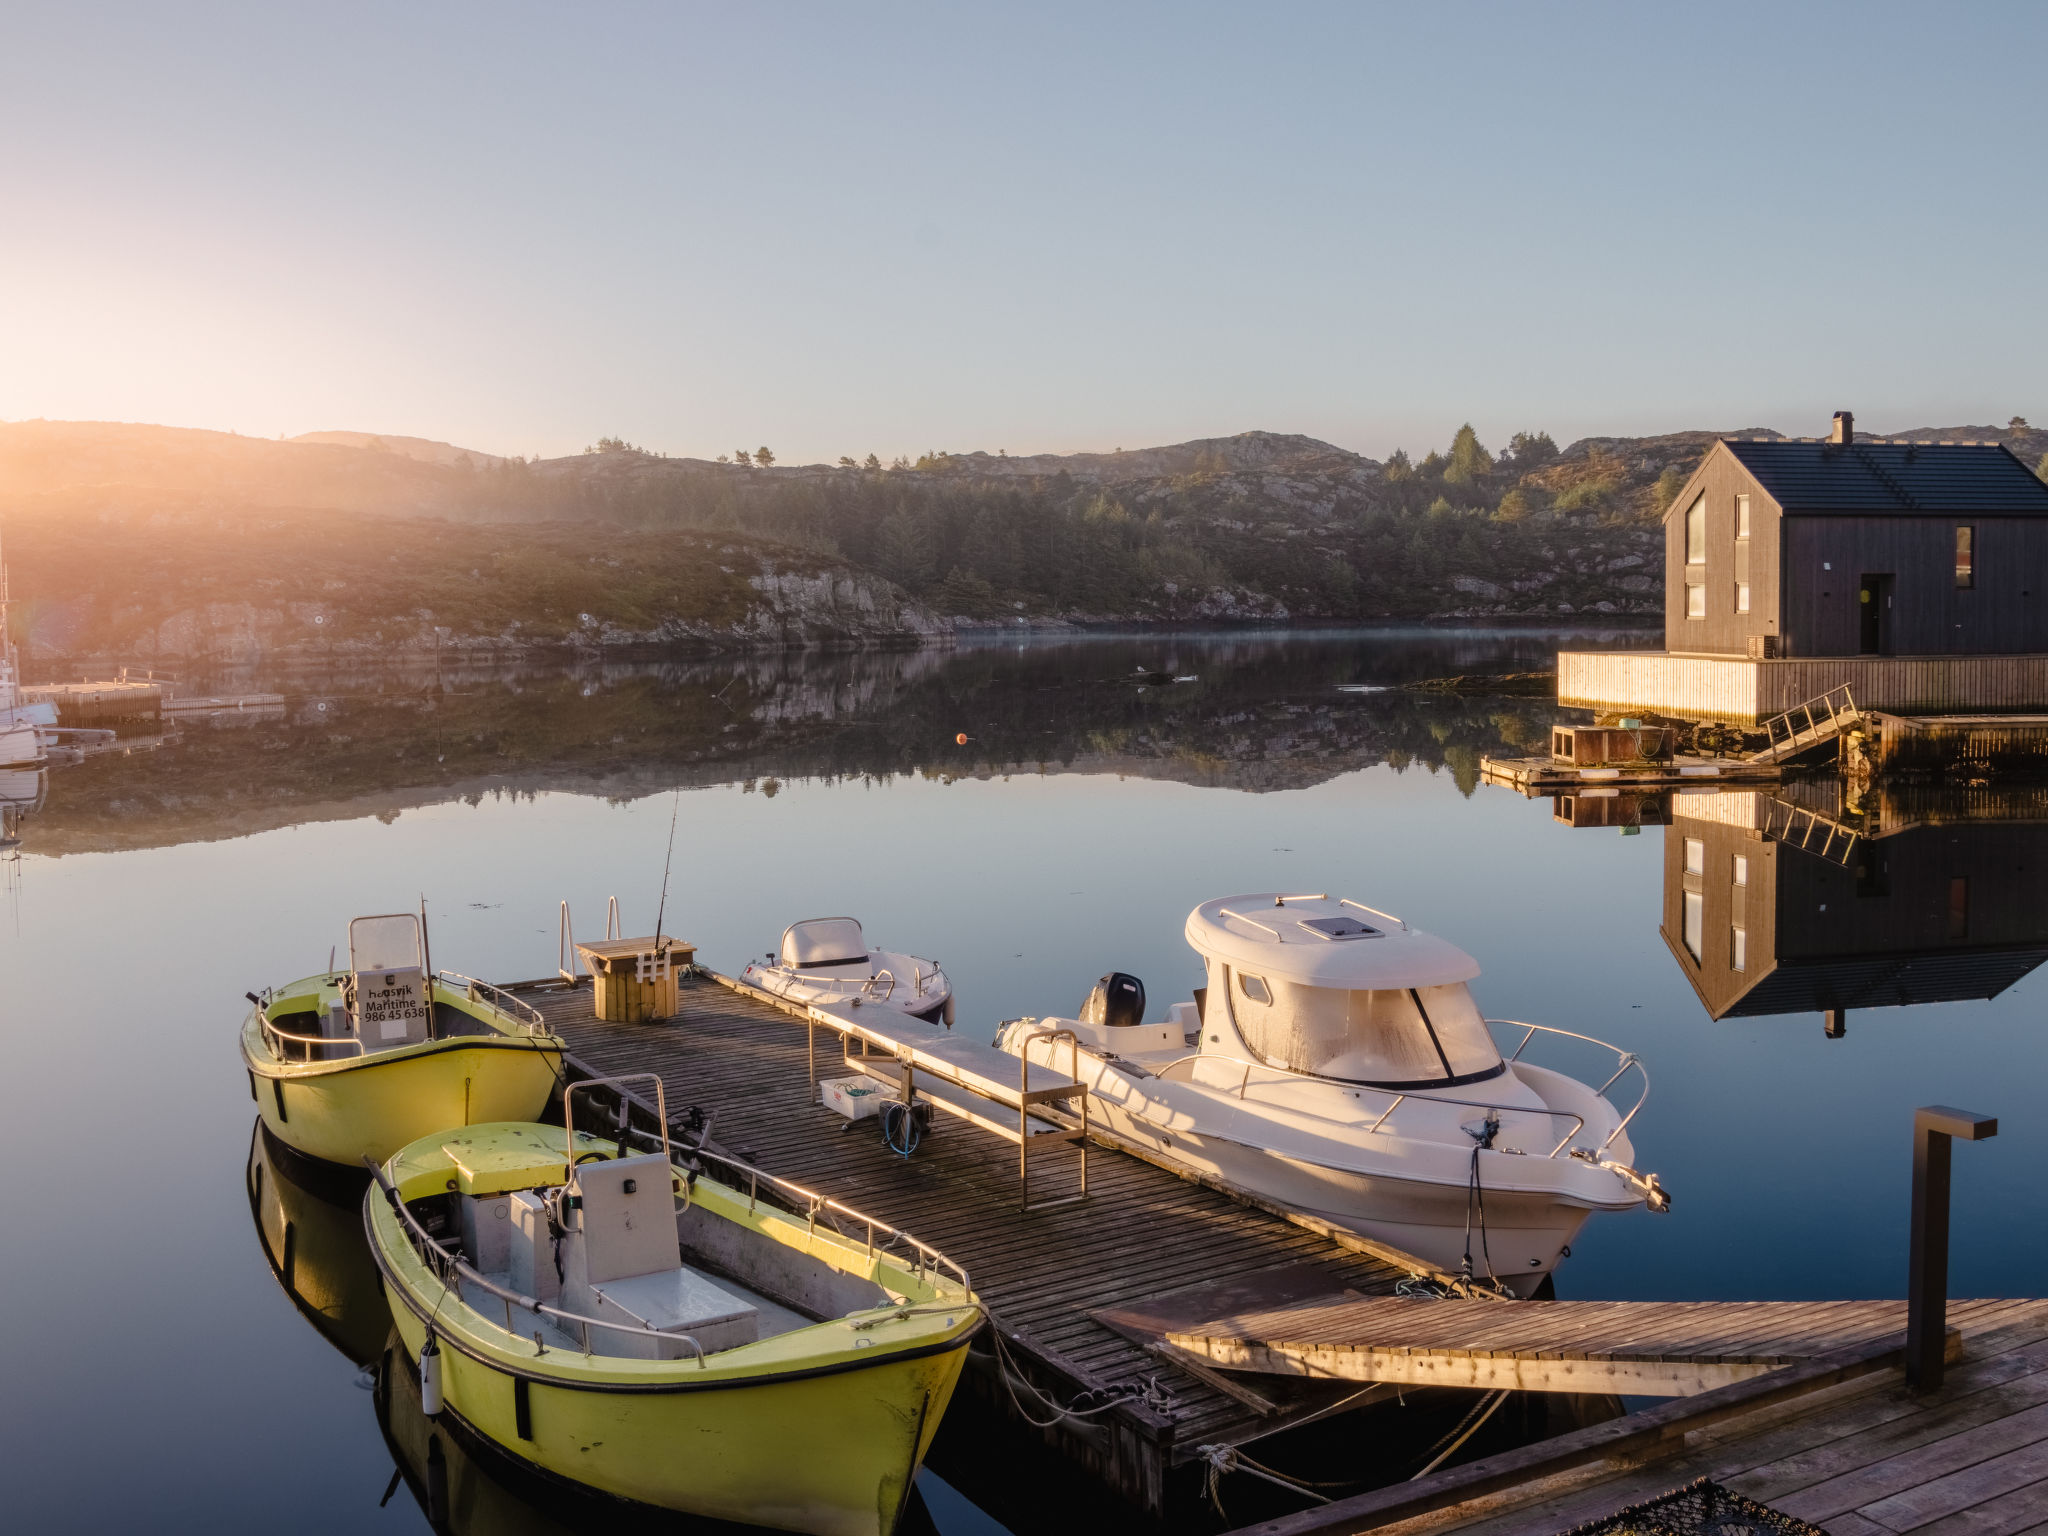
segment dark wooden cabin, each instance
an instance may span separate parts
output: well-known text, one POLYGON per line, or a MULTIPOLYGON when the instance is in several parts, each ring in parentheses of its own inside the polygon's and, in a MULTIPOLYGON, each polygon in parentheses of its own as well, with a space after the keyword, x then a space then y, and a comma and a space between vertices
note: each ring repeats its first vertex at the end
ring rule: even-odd
POLYGON ((1764 657, 1933 656, 2048 653, 2048 487, 2002 444, 1856 439, 1851 413, 1842 412, 1828 440, 1722 439, 1714 445, 1666 514, 1666 647, 1673 654, 1764 657))
POLYGON ((1663 938, 1706 1010, 1714 1018, 1827 1012, 1993 998, 2048 960, 2048 824, 1970 823, 1922 826, 1857 843, 1846 865, 1770 839, 1753 829, 1677 815, 1665 832, 1663 938))

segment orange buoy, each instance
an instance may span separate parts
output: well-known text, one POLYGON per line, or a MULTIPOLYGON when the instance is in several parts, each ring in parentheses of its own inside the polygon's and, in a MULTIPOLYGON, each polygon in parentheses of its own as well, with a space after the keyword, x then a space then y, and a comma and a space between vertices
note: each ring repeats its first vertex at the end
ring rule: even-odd
POLYGON ((958 733, 955 739, 957 745, 966 745, 970 738, 964 733, 958 733))

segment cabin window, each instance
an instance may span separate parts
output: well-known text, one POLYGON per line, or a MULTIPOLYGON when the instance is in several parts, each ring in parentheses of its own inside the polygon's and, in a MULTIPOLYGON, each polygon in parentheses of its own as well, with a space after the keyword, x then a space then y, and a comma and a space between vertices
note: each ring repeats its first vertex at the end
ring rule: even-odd
POLYGON ((1683 939, 1686 950, 1697 964, 1702 958, 1704 915, 1704 900, 1702 892, 1686 891, 1683 895, 1683 939))
POLYGON ((1739 614, 1748 614, 1751 610, 1751 585, 1745 581, 1736 583, 1735 594, 1735 611, 1739 614))
POLYGON ((1955 528, 1954 584, 1960 590, 1974 587, 1974 527, 1967 525, 1962 525, 1955 528))
POLYGON ((1739 972, 1746 970, 1746 928, 1736 926, 1731 929, 1730 965, 1732 970, 1739 972))
POLYGON ((1410 989, 1349 990, 1280 982, 1270 985, 1271 1005, 1243 1008, 1237 1021, 1240 1033, 1255 1056, 1271 1066, 1346 1081, 1393 1087, 1424 1087, 1469 1082, 1497 1075, 1504 1068, 1500 1054, 1466 986, 1462 983, 1410 989))
POLYGON ((1732 863, 1732 884, 1738 887, 1745 887, 1748 883, 1748 858, 1743 855, 1734 855, 1732 863))
POLYGON ((1696 576, 1692 570, 1688 570, 1686 585, 1686 618, 1697 619, 1706 617, 1706 591, 1703 576, 1696 576))
POLYGON ((1706 499, 1704 495, 1694 502, 1686 514, 1686 564, 1690 566, 1706 564, 1706 499))
POLYGON ((1239 990, 1250 1000, 1263 1005, 1271 1005, 1273 998, 1265 980, 1258 976, 1239 973, 1239 990))
POLYGON ((1684 872, 1690 875, 1704 875, 1704 840, 1687 838, 1684 842, 1684 872))
POLYGON ((1751 497, 1746 493, 1741 493, 1735 497, 1736 513, 1736 539, 1741 540, 1749 539, 1751 532, 1751 497))
POLYGON ((1952 877, 1949 884, 1948 921, 1947 931, 1950 941, 1966 940, 1969 936, 1969 883, 1967 877, 1952 877))

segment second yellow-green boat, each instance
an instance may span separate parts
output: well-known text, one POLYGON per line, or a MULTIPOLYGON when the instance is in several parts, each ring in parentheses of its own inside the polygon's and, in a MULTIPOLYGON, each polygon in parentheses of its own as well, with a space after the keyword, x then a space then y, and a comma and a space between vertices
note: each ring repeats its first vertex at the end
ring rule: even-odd
POLYGON ((559 1085, 563 1043, 546 1032, 540 1013, 488 984, 449 972, 431 972, 420 918, 404 913, 353 919, 349 926, 350 965, 249 996, 253 1006, 241 1032, 241 1051, 259 1113, 271 1133, 294 1150, 320 1160, 359 1168, 364 1157, 381 1162, 401 1147, 433 1131, 477 1122, 532 1119, 540 1115, 559 1085))
POLYGON ((670 1511, 828 1536, 889 1536, 944 1413, 983 1315, 963 1270, 905 1234, 745 1166, 694 1159, 720 1178, 673 1160, 659 1078, 650 1078, 660 1133, 648 1152, 573 1130, 573 1101, 589 1087, 623 1092, 622 1080, 573 1085, 566 1131, 537 1124, 474 1125, 417 1140, 387 1161, 366 1198, 366 1224, 400 1338, 417 1367, 421 1403, 552 1477, 670 1511))

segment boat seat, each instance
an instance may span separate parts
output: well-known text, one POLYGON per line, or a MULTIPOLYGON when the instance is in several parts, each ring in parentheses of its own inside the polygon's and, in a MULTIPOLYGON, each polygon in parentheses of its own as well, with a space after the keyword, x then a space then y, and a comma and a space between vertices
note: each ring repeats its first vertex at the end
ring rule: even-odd
POLYGON ((675 1210, 676 1173, 662 1153, 650 1154, 582 1164, 575 1171, 575 1190, 581 1198, 581 1231, 585 1279, 593 1286, 614 1280, 674 1269, 682 1262, 675 1210))
POLYGON ((797 969, 811 970, 854 965, 872 966, 860 923, 856 919, 840 917, 805 920, 793 925, 784 932, 781 947, 781 964, 797 969))
MULTIPOLYGON (((758 1309, 682 1265, 675 1204, 676 1172, 661 1153, 582 1164, 576 1171, 576 1189, 581 1201, 579 1227, 565 1250, 564 1307, 606 1321, 693 1337, 706 1353, 754 1342, 758 1335, 758 1309)), ((644 1358, 681 1358, 689 1353, 685 1345, 596 1329, 592 1343, 597 1352, 644 1358)))

